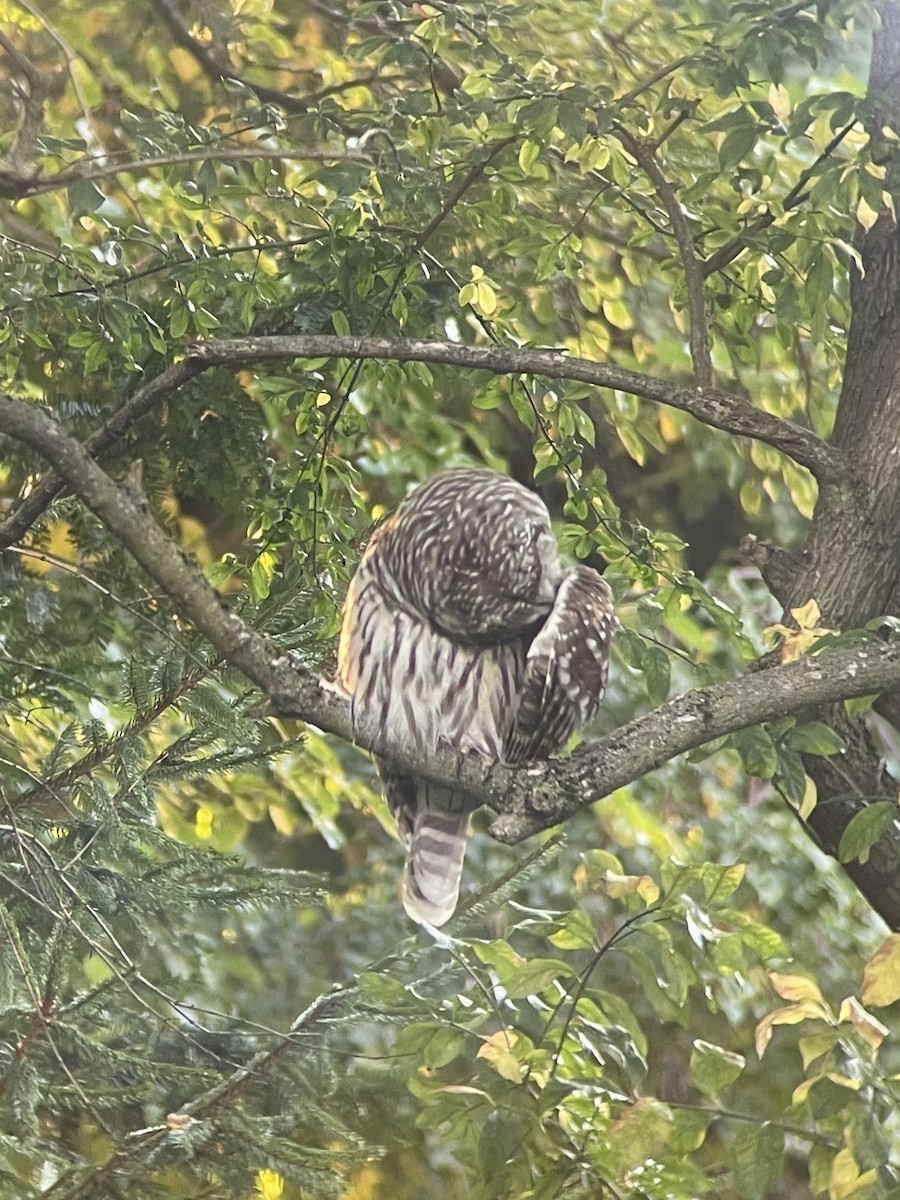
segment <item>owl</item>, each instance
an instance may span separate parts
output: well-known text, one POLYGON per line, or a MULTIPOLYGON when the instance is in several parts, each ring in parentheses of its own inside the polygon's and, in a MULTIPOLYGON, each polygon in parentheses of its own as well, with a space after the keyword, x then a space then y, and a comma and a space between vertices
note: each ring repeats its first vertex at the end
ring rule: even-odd
POLYGON ((610 639, 616 624, 608 584, 591 568, 562 566, 545 504, 534 494, 505 475, 483 467, 442 471, 417 488, 375 532, 352 579, 344 605, 336 681, 350 698, 354 735, 374 750, 385 794, 407 852, 402 889, 404 907, 412 920, 440 927, 456 908, 471 812, 479 803, 465 792, 390 767, 391 747, 426 757, 442 746, 513 764, 547 757, 563 747, 574 730, 596 712, 606 683, 610 639))

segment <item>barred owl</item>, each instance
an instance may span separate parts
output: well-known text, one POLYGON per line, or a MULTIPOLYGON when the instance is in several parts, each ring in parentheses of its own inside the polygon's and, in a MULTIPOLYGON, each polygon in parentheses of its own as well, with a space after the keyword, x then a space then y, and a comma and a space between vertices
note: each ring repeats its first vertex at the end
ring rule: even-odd
MULTIPOLYGON (((392 746, 428 755, 441 745, 513 763, 550 756, 596 711, 606 682, 609 642, 615 623, 608 586, 596 571, 583 566, 562 568, 545 505, 537 496, 502 474, 486 468, 460 468, 438 474, 419 487, 375 533, 352 580, 345 603, 338 655, 337 683, 350 695, 354 734, 387 755, 392 746)), ((477 802, 464 792, 393 770, 387 761, 376 758, 385 793, 407 851, 402 893, 405 910, 413 920, 441 926, 452 915, 457 901, 470 815, 477 802)))

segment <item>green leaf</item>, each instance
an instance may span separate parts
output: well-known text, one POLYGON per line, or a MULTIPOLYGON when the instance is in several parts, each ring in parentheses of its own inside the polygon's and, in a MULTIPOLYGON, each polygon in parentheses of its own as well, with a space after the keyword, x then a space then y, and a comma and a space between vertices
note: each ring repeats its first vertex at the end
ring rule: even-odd
POLYGON ((520 169, 525 176, 529 175, 532 167, 539 157, 541 149, 540 145, 531 141, 525 140, 520 147, 518 155, 518 162, 520 169))
POLYGON ((846 863, 856 859, 865 862, 868 856, 868 851, 891 825, 898 813, 897 805, 890 801, 876 801, 869 804, 853 816, 842 833, 838 849, 839 862, 846 863))
POLYGON ((718 1100, 722 1090, 738 1078, 746 1065, 746 1061, 742 1055, 727 1050, 717 1045, 699 1039, 694 1041, 690 1059, 691 1074, 699 1090, 712 1100, 718 1100))
POLYGON ((834 286, 834 280, 831 259, 825 248, 820 248, 806 277, 805 290, 805 297, 810 309, 823 308, 832 295, 834 286))
POLYGON ((758 1126, 748 1123, 743 1125, 736 1134, 732 1145, 733 1175, 735 1185, 742 1200, 766 1200, 769 1190, 780 1177, 784 1148, 784 1136, 782 1130, 773 1124, 765 1123, 758 1126))
POLYGON ((772 739, 764 727, 758 726, 743 730, 731 735, 730 742, 741 756, 746 773, 762 778, 771 778, 775 773, 777 765, 777 751, 772 739))
POLYGON ((82 216, 91 214, 101 207, 107 198, 91 180, 81 180, 70 185, 67 190, 68 202, 72 217, 76 219, 82 216))
POLYGON ((889 1161, 891 1146, 883 1130, 867 1107, 865 1110, 854 1114, 849 1127, 849 1145, 853 1158, 860 1173, 879 1169, 889 1161))
POLYGON ((758 129, 753 125, 740 125, 727 133, 720 146, 718 153, 719 165, 724 170, 731 168, 751 154, 756 144, 758 137, 758 129))
POLYGON ((668 699, 670 684, 670 665, 668 655, 661 647, 651 644, 646 647, 646 652, 642 667, 643 679, 650 701, 655 705, 661 705, 668 699))
POLYGON ((799 752, 826 756, 838 753, 844 749, 844 742, 837 733, 824 723, 817 721, 813 721, 792 728, 786 735, 785 741, 799 752))

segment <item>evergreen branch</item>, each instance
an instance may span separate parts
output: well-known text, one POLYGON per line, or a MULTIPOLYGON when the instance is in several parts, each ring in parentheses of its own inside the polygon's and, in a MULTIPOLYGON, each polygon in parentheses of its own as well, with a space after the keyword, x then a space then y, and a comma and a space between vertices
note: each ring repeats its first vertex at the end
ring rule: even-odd
MULTIPOLYGON (((158 1148, 170 1132, 215 1112, 230 1103, 250 1086, 262 1082, 272 1068, 287 1054, 304 1042, 297 1035, 307 1033, 311 1027, 326 1017, 331 1009, 357 991, 356 985, 348 985, 320 995, 295 1018, 286 1034, 279 1034, 275 1045, 252 1056, 247 1063, 238 1067, 226 1078, 196 1096, 177 1113, 169 1115, 166 1125, 151 1127, 132 1135, 131 1145, 120 1149, 89 1175, 81 1179, 65 1196, 65 1200, 87 1200, 98 1193, 110 1176, 119 1171, 125 1163, 138 1161, 158 1148)), ((61 1180, 45 1193, 48 1197, 60 1187, 61 1180)))

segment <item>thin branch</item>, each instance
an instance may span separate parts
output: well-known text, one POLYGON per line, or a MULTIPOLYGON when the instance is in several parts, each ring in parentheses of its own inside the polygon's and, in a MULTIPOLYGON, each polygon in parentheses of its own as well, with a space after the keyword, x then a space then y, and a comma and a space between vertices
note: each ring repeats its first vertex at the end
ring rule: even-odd
MULTIPOLYGON (((744 229, 728 243, 720 247, 701 264, 701 271, 704 278, 723 269, 738 257, 752 240, 756 236, 775 222, 779 214, 769 210, 744 229)), ((857 124, 856 116, 836 133, 811 165, 802 172, 795 184, 785 196, 779 207, 782 212, 787 212, 800 205, 806 198, 806 189, 821 163, 830 157, 857 124)))
POLYGON ((267 359, 332 357, 437 363, 500 374, 532 374, 583 382, 638 396, 687 412, 702 422, 729 433, 767 443, 808 469, 818 480, 846 478, 849 466, 826 442, 807 429, 759 409, 742 396, 718 388, 687 387, 612 365, 575 357, 558 350, 475 346, 452 342, 363 338, 316 335, 308 336, 258 337, 214 339, 194 345, 190 353, 206 363, 233 367, 267 359))
MULTIPOLYGON (((84 442, 85 450, 92 456, 101 458, 114 443, 161 399, 190 379, 207 369, 207 365, 193 359, 187 359, 167 369, 140 389, 102 426, 84 442)), ((0 523, 0 550, 17 542, 52 502, 65 489, 65 483, 59 474, 49 471, 10 516, 0 523)))
POLYGON ((96 126, 76 67, 79 57, 73 47, 51 23, 41 11, 26 0, 17 0, 17 4, 43 25, 46 32, 62 51, 67 63, 67 71, 71 85, 80 105, 83 118, 93 134, 98 144, 103 144, 103 140, 96 126))
POLYGON ((203 150, 177 153, 119 163, 111 163, 88 170, 77 168, 50 176, 43 174, 34 178, 0 175, 0 198, 19 200, 85 182, 89 182, 123 173, 135 173, 159 167, 195 162, 222 161, 252 161, 263 160, 331 162, 340 161, 371 162, 370 156, 348 149, 329 151, 306 149, 295 151, 262 148, 240 149, 211 145, 203 150))
MULTIPOLYGON (((464 345, 459 343, 344 337, 327 335, 213 339, 192 346, 189 356, 143 387, 84 443, 88 452, 98 458, 162 397, 209 368, 220 365, 234 371, 247 363, 271 359, 336 358, 432 362, 501 374, 533 374, 580 381, 635 395, 685 411, 702 422, 729 433, 768 443, 809 470, 820 481, 845 479, 850 468, 834 449, 811 431, 759 409, 742 396, 714 388, 689 388, 618 367, 570 356, 560 351, 464 345)), ((0 523, 0 549, 19 540, 64 487, 58 475, 49 473, 10 516, 0 523)))
MULTIPOLYGON (((503 840, 515 841, 565 820, 583 806, 643 776, 679 754, 740 729, 815 706, 900 687, 900 644, 875 642, 763 670, 732 681, 692 691, 630 723, 568 760, 513 767, 502 764, 486 765, 480 757, 441 751, 425 762, 413 752, 401 753, 374 740, 360 743, 366 748, 389 754, 399 768, 460 788, 501 813, 491 832, 503 840)), ((270 641, 223 607, 222 600, 131 491, 110 479, 76 440, 40 409, 0 396, 0 430, 39 451, 172 600, 176 610, 207 636, 218 651, 268 695, 278 713, 291 715, 350 741, 353 737, 347 698, 280 652, 270 641)))
POLYGON ((709 330, 706 311, 703 272, 695 251, 693 237, 683 208, 678 199, 675 186, 667 179, 651 147, 620 126, 616 126, 617 135, 650 180, 668 215, 672 233, 679 249, 686 286, 689 321, 689 344, 696 382, 702 388, 712 384, 712 369, 709 330))
POLYGON ((221 60, 212 50, 197 39, 184 27, 169 0, 151 0, 152 5, 163 20, 176 44, 189 52, 209 77, 224 83, 232 80, 250 89, 264 102, 276 104, 286 112, 295 115, 306 113, 323 99, 352 87, 371 82, 376 76, 369 75, 365 80, 352 80, 326 87, 302 97, 270 86, 252 81, 239 73, 230 62, 221 60))

